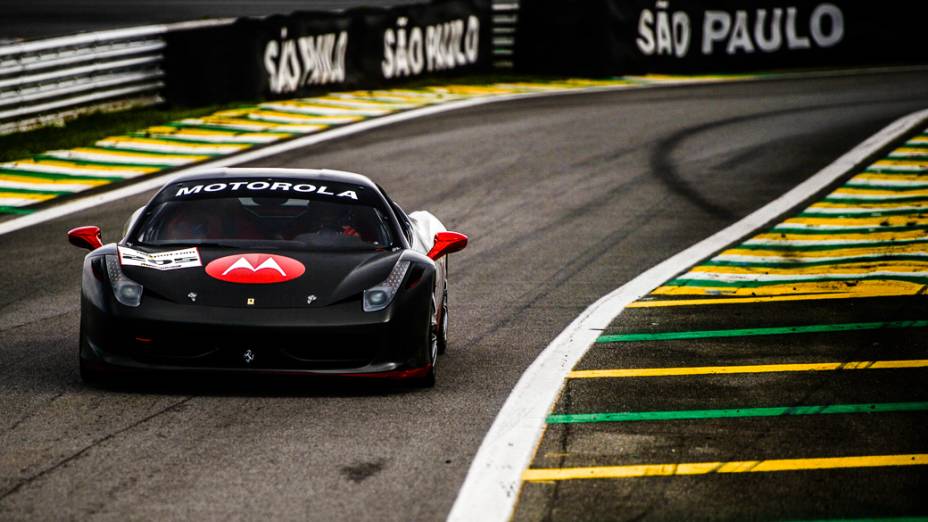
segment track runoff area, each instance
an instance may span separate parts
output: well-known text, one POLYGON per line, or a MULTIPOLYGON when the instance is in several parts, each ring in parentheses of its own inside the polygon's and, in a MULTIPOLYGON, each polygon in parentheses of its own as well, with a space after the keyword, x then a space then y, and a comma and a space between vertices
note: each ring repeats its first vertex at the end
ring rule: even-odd
MULTIPOLYGON (((684 269, 695 257, 677 269, 677 275, 623 303, 620 290, 604 299, 622 312, 603 329, 593 327, 592 345, 567 374, 528 465, 513 484, 507 482, 519 459, 493 455, 494 437, 507 443, 514 454, 529 434, 511 414, 532 416, 526 393, 520 405, 507 404, 483 446, 451 518, 459 521, 476 512, 489 518, 523 520, 928 520, 928 298, 928 110, 909 117, 911 131, 891 126, 815 177, 832 176, 792 192, 792 209, 773 220, 753 215, 756 226, 741 233, 745 238, 710 250, 708 259, 684 269), (474 509, 465 505, 482 499, 491 507, 474 509), (491 474, 489 486, 479 484, 478 473, 491 474), (837 168, 847 171, 842 177, 825 172, 837 168)), ((561 336, 583 337, 583 316, 561 336)), ((553 357, 570 358, 555 340, 553 357)))

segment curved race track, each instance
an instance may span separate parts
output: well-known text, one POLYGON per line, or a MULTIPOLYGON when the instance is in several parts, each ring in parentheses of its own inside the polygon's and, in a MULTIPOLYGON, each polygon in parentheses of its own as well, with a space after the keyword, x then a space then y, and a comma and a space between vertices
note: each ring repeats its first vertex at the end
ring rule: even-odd
POLYGON ((123 220, 148 194, 0 237, 0 518, 122 518, 130 512, 139 518, 440 520, 446 515, 487 428, 524 368, 588 304, 649 267, 773 199, 897 117, 928 105, 928 72, 741 83, 561 96, 487 105, 388 127, 257 163, 264 166, 325 167, 357 171, 374 177, 408 210, 426 208, 474 239, 468 249, 452 258, 452 345, 441 362, 438 388, 430 391, 316 389, 297 384, 236 386, 226 383, 149 386, 135 390, 103 391, 82 386, 76 369, 80 251, 67 246, 63 232, 78 224, 101 224, 107 240, 115 240, 123 220))

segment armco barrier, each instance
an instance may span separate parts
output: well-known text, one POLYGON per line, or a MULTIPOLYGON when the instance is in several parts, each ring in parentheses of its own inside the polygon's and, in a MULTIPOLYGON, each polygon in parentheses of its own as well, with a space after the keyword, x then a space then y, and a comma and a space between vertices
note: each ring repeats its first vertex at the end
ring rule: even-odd
POLYGON ((741 0, 546 0, 534 0, 522 4, 519 14, 514 61, 518 71, 537 73, 611 75, 650 73, 710 73, 843 66, 881 65, 928 62, 928 46, 924 45, 924 21, 928 8, 923 0, 886 0, 878 3, 853 0, 756 0, 746 3, 741 0))
POLYGON ((26 130, 102 108, 120 108, 155 104, 163 100, 162 93, 166 81, 162 65, 166 34, 174 30, 210 27, 231 23, 232 20, 211 20, 169 25, 157 25, 89 33, 8 45, 0 47, 0 134, 26 130))

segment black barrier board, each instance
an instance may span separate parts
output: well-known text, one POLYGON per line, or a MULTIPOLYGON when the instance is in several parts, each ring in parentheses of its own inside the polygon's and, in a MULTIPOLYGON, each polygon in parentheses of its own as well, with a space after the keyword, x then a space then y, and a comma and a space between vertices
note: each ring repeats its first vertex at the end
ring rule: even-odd
POLYGON ((390 83, 428 75, 465 73, 488 69, 491 63, 492 38, 489 0, 436 0, 431 3, 382 8, 359 8, 337 13, 302 11, 264 18, 242 18, 230 26, 195 29, 169 34, 165 62, 168 79, 167 95, 169 102, 181 104, 200 104, 239 100, 290 98, 324 91, 351 88, 376 88, 390 83))
POLYGON ((888 0, 876 3, 853 0, 810 1, 798 0, 677 0, 534 0, 522 4, 516 37, 515 66, 522 72, 609 75, 653 72, 666 73, 716 73, 818 67, 918 63, 928 61, 928 49, 920 41, 928 8, 924 0, 888 0))

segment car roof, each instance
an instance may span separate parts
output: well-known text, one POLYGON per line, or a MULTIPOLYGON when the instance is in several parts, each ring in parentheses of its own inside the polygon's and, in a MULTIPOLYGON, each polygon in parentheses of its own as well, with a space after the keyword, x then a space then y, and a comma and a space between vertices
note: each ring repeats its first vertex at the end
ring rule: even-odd
POLYGON ((259 168, 219 168, 199 171, 193 173, 185 174, 171 180, 170 184, 193 181, 208 180, 252 179, 256 177, 270 177, 278 179, 286 179, 306 181, 321 181, 347 183, 367 187, 379 191, 375 183, 367 177, 362 175, 345 171, 326 169, 259 168))

